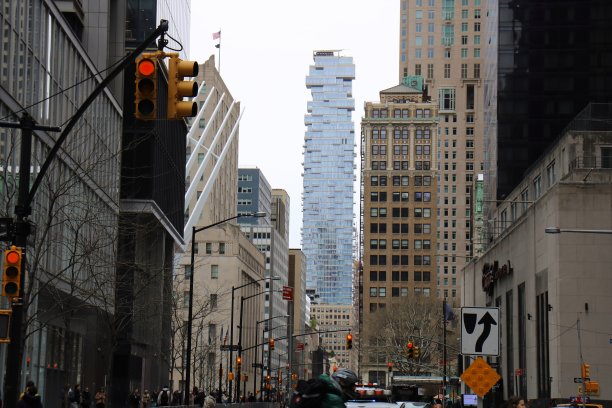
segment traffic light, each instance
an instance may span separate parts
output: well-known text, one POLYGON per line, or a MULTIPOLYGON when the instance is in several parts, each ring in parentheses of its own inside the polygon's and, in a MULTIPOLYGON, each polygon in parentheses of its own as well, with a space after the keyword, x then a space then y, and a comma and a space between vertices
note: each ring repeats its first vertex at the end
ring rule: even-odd
POLYGON ((234 379, 234 374, 231 370, 228 374, 228 379, 229 381, 233 381, 234 379))
POLYGON ((390 362, 387 364, 388 368, 388 372, 392 372, 393 368, 393 364, 394 363, 390 362))
POLYGON ((236 358, 236 365, 237 369, 240 369, 241 365, 241 358, 242 357, 238 356, 236 358))
POLYGON ((186 97, 193 97, 197 95, 198 85, 196 81, 184 81, 184 77, 197 77, 199 68, 197 61, 191 61, 181 60, 177 54, 171 54, 169 62, 168 95, 168 104, 167 119, 177 119, 196 116, 197 112, 197 103, 194 101, 182 101, 186 97))
POLYGON ((11 298, 18 298, 20 293, 20 285, 22 262, 22 250, 13 245, 10 249, 4 251, 3 279, 2 286, 2 295, 11 298))
POLYGON ((587 363, 583 363, 582 366, 581 375, 582 373, 582 378, 590 378, 590 365, 587 363))
POLYGON ((274 350, 275 346, 275 342, 273 338, 270 338, 269 343, 269 348, 271 351, 274 350))
POLYGON ((157 106, 156 102, 157 94, 157 72, 158 68, 157 61, 157 57, 153 54, 144 53, 136 59, 135 88, 135 118, 142 120, 153 120, 157 118, 157 106))
POLYGON ((420 348, 418 346, 414 346, 414 349, 413 354, 415 359, 418 359, 420 356, 420 348))
POLYGON ((346 336, 346 349, 348 350, 352 349, 352 343, 353 337, 351 333, 348 333, 346 336))
POLYGON ((9 332, 10 322, 11 310, 0 310, 0 343, 10 343, 9 332))
POLYGON ((414 357, 414 345, 412 341, 413 340, 409 340, 407 344, 407 349, 408 359, 413 359, 414 357))

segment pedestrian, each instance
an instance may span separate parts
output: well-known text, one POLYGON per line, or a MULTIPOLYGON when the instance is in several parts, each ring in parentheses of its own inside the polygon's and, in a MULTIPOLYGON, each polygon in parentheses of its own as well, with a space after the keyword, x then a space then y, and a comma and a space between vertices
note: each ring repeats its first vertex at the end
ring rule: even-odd
POLYGON ((182 396, 180 391, 179 390, 175 390, 172 395, 172 405, 177 406, 183 405, 182 404, 182 396))
POLYGON ((148 390, 146 388, 142 396, 142 408, 148 408, 150 407, 151 399, 151 395, 148 390))
POLYGON ((105 408, 106 396, 106 394, 104 388, 99 388, 95 395, 95 400, 96 408, 105 408))
POLYGON ((17 403, 17 408, 42 408, 41 398, 38 394, 36 386, 32 382, 32 385, 28 386, 23 394, 17 403))
POLYGON ((156 407, 157 405, 158 392, 157 392, 154 390, 153 389, 150 393, 151 395, 151 399, 150 406, 152 407, 156 407))
POLYGON ((165 385, 160 393, 159 393, 157 402, 159 407, 171 405, 169 404, 170 400, 170 391, 167 385, 166 386, 165 385))
POLYGON ((207 396, 206 397, 204 403, 204 408, 214 408, 216 404, 216 399, 213 393, 212 392, 207 396))
POLYGON ((81 407, 84 408, 91 408, 91 394, 88 388, 89 387, 85 387, 82 393, 81 403, 81 407))
POLYGON ((525 400, 522 398, 518 396, 512 396, 508 398, 507 408, 526 408, 525 400))
POLYGON ((134 391, 129 395, 128 399, 129 407, 132 408, 140 408, 141 401, 141 397, 138 389, 134 389, 134 391))
POLYGON ((69 397, 70 407, 73 408, 80 408, 81 400, 81 393, 80 384, 77 383, 69 392, 69 397))

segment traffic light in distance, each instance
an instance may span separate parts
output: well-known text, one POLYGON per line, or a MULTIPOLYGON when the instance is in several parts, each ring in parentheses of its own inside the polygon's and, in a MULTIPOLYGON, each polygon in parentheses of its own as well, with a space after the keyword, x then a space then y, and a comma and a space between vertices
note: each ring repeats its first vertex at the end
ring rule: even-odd
POLYGON ((229 381, 233 381, 234 379, 234 374, 231 370, 228 374, 228 379, 229 381))
POLYGON ((2 286, 2 295, 11 298, 18 298, 20 293, 20 286, 22 262, 22 250, 13 245, 11 248, 4 251, 3 279, 2 286))
POLYGON ((408 358, 410 359, 414 358, 414 345, 412 341, 413 340, 409 340, 407 344, 407 350, 408 358))
POLYGON ((270 338, 269 343, 269 348, 270 350, 274 350, 275 346, 275 340, 272 338, 270 338))
POLYGON ((241 366, 241 358, 242 357, 238 356, 236 358, 236 366, 238 370, 241 366))
POLYGON ((583 363, 582 366, 582 371, 581 369, 582 378, 590 378, 590 365, 587 363, 583 363))
POLYGON ((393 364, 394 363, 390 362, 387 364, 388 368, 388 372, 392 372, 393 368, 393 364))
POLYGON ((153 120, 157 118, 157 106, 156 102, 157 94, 157 72, 158 68, 156 55, 142 54, 136 60, 135 87, 135 118, 142 120, 153 120))
POLYGON ((353 337, 351 333, 348 333, 346 336, 346 346, 347 350, 349 350, 353 348, 352 343, 353 337))
POLYGON ((9 332, 10 322, 11 310, 0 310, 0 343, 10 343, 9 332))
POLYGON ((413 354, 415 359, 418 359, 420 356, 420 348, 418 346, 414 346, 414 349, 413 354))
POLYGON ((190 61, 182 60, 176 55, 171 55, 169 62, 168 95, 168 102, 167 119, 179 119, 185 117, 194 117, 197 113, 197 103, 194 101, 182 101, 186 97, 196 97, 199 85, 194 81, 184 81, 184 77, 197 77, 199 69, 197 61, 190 61))

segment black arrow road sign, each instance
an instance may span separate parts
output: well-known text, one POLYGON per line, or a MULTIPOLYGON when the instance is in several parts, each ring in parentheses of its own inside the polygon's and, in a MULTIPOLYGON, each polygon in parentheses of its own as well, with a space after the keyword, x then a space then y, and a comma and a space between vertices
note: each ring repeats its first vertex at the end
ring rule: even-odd
POLYGON ((482 352, 482 348, 484 343, 489 336, 491 330, 491 326, 496 324, 496 323, 492 316, 487 311, 486 314, 478 321, 478 325, 484 324, 484 327, 482 333, 476 342, 475 351, 479 353, 482 352))

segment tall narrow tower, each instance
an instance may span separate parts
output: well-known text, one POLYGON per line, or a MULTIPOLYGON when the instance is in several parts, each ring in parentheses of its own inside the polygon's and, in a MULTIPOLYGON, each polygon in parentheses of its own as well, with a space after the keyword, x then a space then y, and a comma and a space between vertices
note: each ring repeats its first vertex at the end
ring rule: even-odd
POLYGON ((422 76, 428 89, 428 94, 438 106, 439 177, 437 210, 439 214, 438 221, 437 266, 438 296, 448 298, 450 302, 458 303, 459 270, 474 253, 474 235, 472 217, 473 186, 478 174, 483 171, 484 153, 483 137, 484 131, 484 88, 482 71, 485 45, 484 26, 485 9, 482 0, 400 0, 400 62, 399 73, 400 81, 405 77, 413 75, 422 76))
POLYGON ((306 129, 304 148, 302 247, 307 259, 307 288, 316 290, 322 303, 351 304, 352 294, 353 219, 354 171, 354 124, 351 117, 355 102, 352 96, 352 81, 355 77, 355 68, 352 57, 343 57, 339 51, 314 51, 314 65, 310 66, 306 84, 312 95, 312 101, 308 102, 308 112, 305 116, 306 129))

